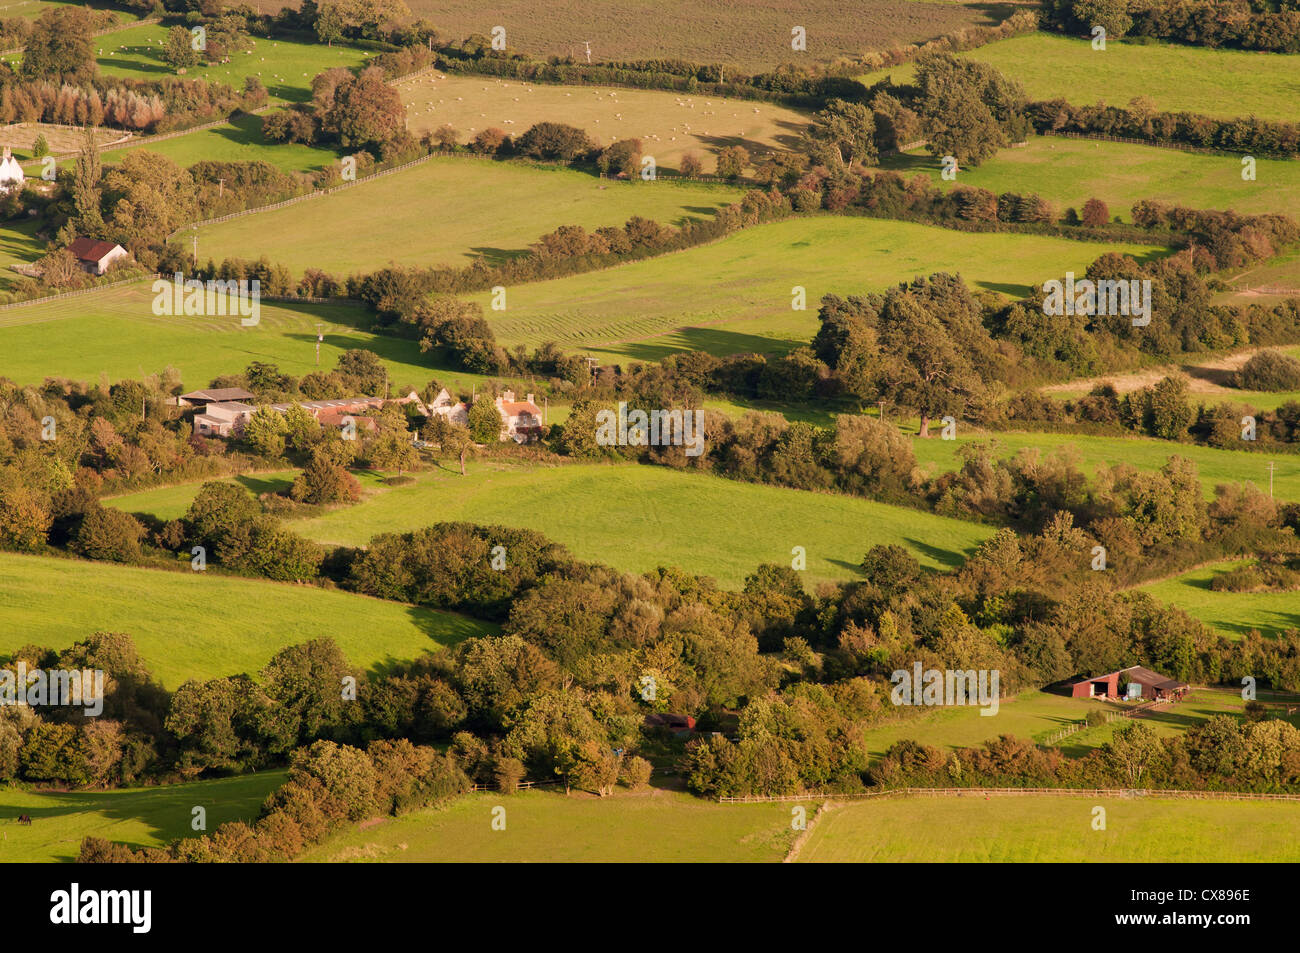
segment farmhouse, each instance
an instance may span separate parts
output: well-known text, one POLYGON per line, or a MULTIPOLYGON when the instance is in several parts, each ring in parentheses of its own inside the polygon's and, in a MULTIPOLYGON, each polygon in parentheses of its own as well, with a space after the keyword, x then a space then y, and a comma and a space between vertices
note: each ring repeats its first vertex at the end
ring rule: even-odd
POLYGON ((463 427, 468 427, 468 409, 463 402, 453 402, 452 398, 447 389, 443 388, 435 398, 427 407, 426 416, 438 415, 445 418, 449 423, 463 427))
POLYGON ((497 397, 495 403, 502 420, 502 429, 500 440, 512 439, 521 444, 540 437, 542 430, 542 417, 540 409, 535 405, 532 394, 528 394, 524 401, 516 401, 514 391, 507 390, 497 397))
POLYGON ((77 237, 68 247, 84 271, 97 275, 102 275, 114 261, 129 257, 129 253, 120 245, 105 241, 100 241, 85 237, 77 237))
POLYGON ((3 150, 3 155, 0 159, 0 189, 6 192, 15 191, 21 191, 26 177, 21 167, 12 154, 10 149, 7 145, 3 150))
POLYGON ((1104 675, 1083 679, 1069 685, 1072 697, 1081 698, 1101 697, 1118 699, 1177 700, 1191 688, 1187 683, 1172 679, 1141 666, 1132 666, 1104 675), (1122 693, 1120 687, 1121 683, 1127 684, 1127 690, 1122 693))

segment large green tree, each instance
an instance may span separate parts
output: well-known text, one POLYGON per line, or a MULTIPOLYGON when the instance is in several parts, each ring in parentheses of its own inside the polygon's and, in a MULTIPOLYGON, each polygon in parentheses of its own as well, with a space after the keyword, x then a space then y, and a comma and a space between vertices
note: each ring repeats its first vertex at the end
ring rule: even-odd
POLYGON ((44 10, 34 23, 23 54, 21 73, 26 78, 80 84, 88 82, 95 75, 96 66, 92 42, 94 28, 92 13, 88 7, 61 6, 44 10))

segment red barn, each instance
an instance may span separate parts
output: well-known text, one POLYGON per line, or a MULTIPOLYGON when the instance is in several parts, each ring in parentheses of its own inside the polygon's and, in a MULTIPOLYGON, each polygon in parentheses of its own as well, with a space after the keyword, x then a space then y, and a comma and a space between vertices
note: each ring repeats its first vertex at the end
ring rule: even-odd
POLYGON ((1191 688, 1187 683, 1172 679, 1141 666, 1132 666, 1108 674, 1083 679, 1069 685, 1072 697, 1080 698, 1101 697, 1116 699, 1125 698, 1140 698, 1148 700, 1170 700, 1179 698, 1191 688), (1129 685, 1128 692, 1122 695, 1119 687, 1121 680, 1129 685))

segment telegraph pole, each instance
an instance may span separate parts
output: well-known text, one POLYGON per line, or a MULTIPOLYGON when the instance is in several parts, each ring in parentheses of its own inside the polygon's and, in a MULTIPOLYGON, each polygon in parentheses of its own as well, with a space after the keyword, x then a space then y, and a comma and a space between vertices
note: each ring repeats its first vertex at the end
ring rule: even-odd
POLYGON ((1275 468, 1275 462, 1271 461, 1266 465, 1269 472, 1269 484, 1270 498, 1273 498, 1273 494, 1274 490, 1273 485, 1273 480, 1275 468))
POLYGON ((315 349, 315 360, 316 366, 320 366, 320 351, 323 340, 323 325, 317 322, 317 335, 315 349))

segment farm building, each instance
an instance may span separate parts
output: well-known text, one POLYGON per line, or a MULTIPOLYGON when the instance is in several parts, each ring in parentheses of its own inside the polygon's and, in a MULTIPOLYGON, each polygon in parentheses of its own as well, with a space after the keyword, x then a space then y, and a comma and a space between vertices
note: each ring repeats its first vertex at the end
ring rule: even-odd
POLYGON ((644 727, 648 730, 660 729, 669 732, 678 737, 689 735, 694 731, 696 720, 693 716, 670 713, 649 713, 644 720, 644 727))
POLYGON ((412 391, 407 396, 390 400, 379 397, 361 397, 288 402, 273 404, 271 408, 283 413, 295 405, 302 407, 323 423, 328 419, 337 418, 379 409, 388 404, 404 405, 414 403, 419 410, 424 410, 417 394, 412 391))
MULTIPOLYGON (((227 437, 240 435, 247 421, 258 408, 244 401, 255 399, 255 395, 239 388, 223 388, 189 393, 180 396, 177 401, 183 406, 194 406, 203 409, 194 416, 195 431, 201 435, 227 437)), ((351 418, 359 428, 369 431, 377 430, 377 423, 371 418, 354 416, 392 404, 407 404, 413 402, 420 406, 418 396, 413 392, 404 397, 392 400, 376 397, 363 397, 279 403, 271 405, 272 409, 282 413, 297 405, 307 410, 324 427, 341 428, 351 418)))
POLYGON ((196 413, 194 420, 195 432, 203 436, 215 436, 224 437, 237 436, 241 434, 247 421, 257 409, 251 405, 234 401, 208 404, 202 413, 196 413))
POLYGON ((539 438, 542 431, 542 414, 540 409, 535 405, 532 394, 527 394, 525 401, 516 401, 514 391, 507 390, 497 397, 495 403, 502 420, 501 440, 513 439, 518 443, 523 443, 539 438))
POLYGON ((1187 683, 1172 679, 1141 666, 1132 666, 1105 675, 1082 679, 1069 685, 1072 697, 1081 698, 1143 699, 1150 700, 1176 700, 1191 688, 1187 683), (1121 692, 1121 684, 1127 685, 1127 689, 1121 692))
POLYGON ((177 399, 179 406, 192 406, 200 408, 204 408, 210 404, 228 402, 244 402, 255 400, 256 396, 243 388, 235 387, 193 391, 180 395, 177 399))
POLYGON ((85 237, 77 237, 68 247, 84 271, 97 275, 103 275, 110 265, 117 260, 129 257, 129 253, 120 245, 105 241, 100 241, 85 237))

